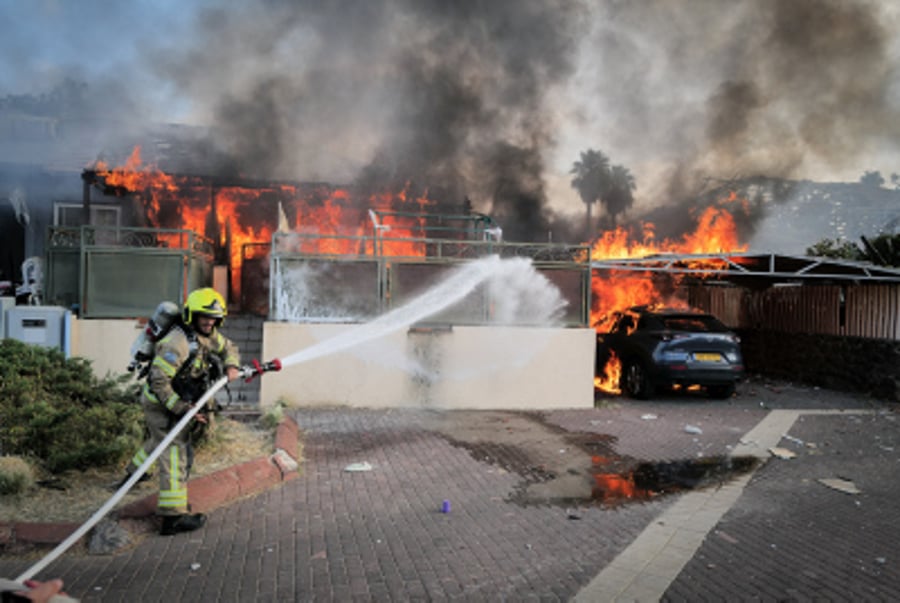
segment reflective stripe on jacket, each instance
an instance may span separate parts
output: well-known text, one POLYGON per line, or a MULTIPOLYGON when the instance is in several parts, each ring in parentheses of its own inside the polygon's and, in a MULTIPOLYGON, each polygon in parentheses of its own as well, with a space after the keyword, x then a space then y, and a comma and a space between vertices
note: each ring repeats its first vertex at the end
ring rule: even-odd
POLYGON ((176 325, 156 345, 154 357, 142 393, 144 397, 154 402, 163 404, 167 409, 178 415, 188 411, 191 400, 186 401, 182 398, 187 392, 177 390, 175 380, 184 378, 187 382, 200 381, 208 377, 212 364, 212 356, 217 356, 225 367, 239 367, 239 351, 236 345, 216 329, 207 337, 195 332, 190 338, 182 327, 176 325), (189 360, 191 366, 184 366, 189 360))

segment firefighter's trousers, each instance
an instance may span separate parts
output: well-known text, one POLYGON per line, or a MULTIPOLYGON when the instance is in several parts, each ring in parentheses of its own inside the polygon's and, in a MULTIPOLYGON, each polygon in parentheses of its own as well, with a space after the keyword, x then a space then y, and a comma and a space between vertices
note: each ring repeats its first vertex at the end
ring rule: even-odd
MULTIPOLYGON (((178 434, 167 448, 158 458, 156 463, 159 471, 159 491, 157 509, 158 515, 176 515, 188 512, 188 503, 187 482, 190 460, 190 428, 185 428, 178 434)), ((142 403, 148 438, 133 459, 132 464, 139 466, 162 441, 179 419, 157 402, 144 399, 142 403)), ((134 466, 129 468, 132 471, 138 467, 134 466)))

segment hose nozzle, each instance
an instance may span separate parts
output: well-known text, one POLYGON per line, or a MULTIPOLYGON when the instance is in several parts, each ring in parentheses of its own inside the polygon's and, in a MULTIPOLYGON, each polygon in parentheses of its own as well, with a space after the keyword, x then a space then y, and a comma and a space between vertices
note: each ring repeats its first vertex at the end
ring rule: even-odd
POLYGON ((267 362, 261 363, 256 359, 253 360, 251 365, 242 366, 240 370, 242 379, 243 377, 247 383, 251 382, 253 378, 265 372, 276 371, 280 371, 282 367, 281 361, 277 358, 267 362))

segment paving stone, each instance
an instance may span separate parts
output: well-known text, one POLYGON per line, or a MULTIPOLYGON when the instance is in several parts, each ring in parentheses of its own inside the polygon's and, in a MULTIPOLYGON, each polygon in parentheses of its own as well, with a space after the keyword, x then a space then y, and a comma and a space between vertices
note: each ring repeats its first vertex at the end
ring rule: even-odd
MULTIPOLYGON (((361 601, 455 600, 570 601, 633 542, 681 499, 677 494, 612 508, 597 505, 580 505, 576 522, 558 505, 518 505, 512 496, 525 477, 491 464, 454 445, 432 428, 434 412, 417 409, 315 409, 295 411, 304 439, 299 477, 281 486, 210 512, 207 526, 197 532, 164 538, 152 533, 128 549, 103 559, 69 552, 48 568, 46 577, 63 577, 68 592, 84 601, 334 600, 361 601), (372 464, 370 472, 347 473, 343 467, 363 460, 372 464), (440 513, 442 499, 453 502, 451 513, 440 513), (201 571, 190 571, 191 563, 201 563, 201 571)), ((664 600, 900 600, 896 543, 900 538, 896 502, 900 488, 898 424, 893 413, 863 417, 802 415, 789 432, 799 457, 789 460, 771 459, 755 472, 730 508, 700 507, 701 512, 725 512, 715 525, 700 528, 656 526, 669 536, 667 551, 694 553, 677 576, 646 576, 608 589, 640 597, 664 589, 664 600), (850 477, 863 493, 852 496, 823 486, 818 477, 850 477)), ((724 403, 675 397, 640 403, 622 400, 606 408, 544 412, 544 421, 564 431, 603 434, 609 453, 637 461, 726 454, 773 408, 812 407, 810 392, 759 388, 758 394, 747 391, 724 403), (703 434, 691 435, 682 430, 687 423, 702 426, 703 434)), ((819 404, 827 408, 872 408, 866 401, 823 392, 819 404)), ((0 575, 15 577, 35 559, 0 556, 0 575)), ((676 570, 679 558, 663 556, 655 567, 661 575, 676 570)), ((507 459, 524 466, 529 459, 507 459)))

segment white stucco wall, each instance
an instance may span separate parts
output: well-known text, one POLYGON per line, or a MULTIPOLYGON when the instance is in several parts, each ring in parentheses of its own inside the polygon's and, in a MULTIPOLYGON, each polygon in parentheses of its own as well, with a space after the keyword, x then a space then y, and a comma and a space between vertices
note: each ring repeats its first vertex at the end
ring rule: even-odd
POLYGON ((580 408, 593 407, 593 390, 595 333, 592 329, 527 328, 521 327, 456 327, 446 330, 403 330, 369 342, 295 363, 290 356, 317 350, 330 351, 337 335, 352 340, 356 325, 272 323, 264 325, 263 359, 279 358, 285 365, 281 372, 264 374, 261 385, 262 405, 271 404, 281 398, 294 405, 343 405, 359 407, 396 407, 512 409, 580 408))
POLYGON ((79 319, 73 317, 71 327, 70 354, 91 360, 95 375, 102 377, 126 374, 131 346, 143 328, 135 319, 79 319))
MULTIPOLYGON (((592 408, 595 335, 593 329, 505 327, 455 327, 445 330, 404 330, 358 345, 353 342, 360 325, 264 323, 262 361, 278 358, 287 364, 282 371, 261 376, 261 405, 273 405, 280 397, 295 405, 341 405, 359 407, 397 407, 511 409, 592 408), (339 335, 352 344, 341 350, 291 365, 291 356, 299 352, 330 351, 339 335)), ((142 327, 136 320, 72 319, 71 354, 89 359, 97 376, 126 374, 130 348, 142 327)))

